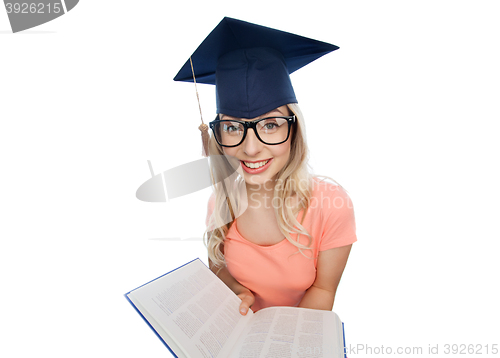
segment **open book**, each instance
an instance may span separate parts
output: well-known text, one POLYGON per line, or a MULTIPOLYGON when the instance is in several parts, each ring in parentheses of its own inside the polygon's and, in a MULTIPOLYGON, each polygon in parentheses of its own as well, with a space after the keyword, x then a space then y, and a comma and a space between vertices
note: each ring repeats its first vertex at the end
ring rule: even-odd
POLYGON ((272 358, 281 357, 300 358, 304 357, 313 358, 344 358, 344 344, 343 325, 335 312, 294 307, 269 307, 254 313, 250 309, 245 317, 239 313, 240 299, 198 258, 124 295, 143 318, 176 357, 183 358, 257 358, 261 357, 272 358))

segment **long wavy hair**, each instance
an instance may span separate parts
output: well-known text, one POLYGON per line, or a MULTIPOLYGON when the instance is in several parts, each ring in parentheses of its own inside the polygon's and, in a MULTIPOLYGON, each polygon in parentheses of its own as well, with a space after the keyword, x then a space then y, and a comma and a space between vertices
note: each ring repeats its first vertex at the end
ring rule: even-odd
MULTIPOLYGON (((286 203, 285 199, 296 195, 298 205, 292 207, 288 205, 274 205, 275 215, 281 232, 287 240, 298 248, 298 252, 309 248, 313 240, 301 223, 309 206, 312 190, 312 176, 308 169, 308 161, 309 155, 307 146, 303 116, 297 104, 287 104, 288 108, 295 115, 297 120, 292 133, 290 154, 287 164, 278 172, 273 197, 273 202, 286 203), (308 238, 307 246, 298 241, 301 234, 308 238), (300 223, 297 219, 297 213, 304 210, 300 223), (296 240, 292 238, 291 233, 297 233, 296 240)), ((208 224, 204 236, 204 241, 208 251, 209 258, 217 267, 224 267, 225 263, 223 245, 227 234, 235 219, 245 210, 247 203, 246 191, 239 190, 244 184, 244 179, 235 172, 235 166, 225 159, 222 147, 216 141, 212 134, 209 141, 210 166, 215 198, 213 210, 208 219, 208 224)))

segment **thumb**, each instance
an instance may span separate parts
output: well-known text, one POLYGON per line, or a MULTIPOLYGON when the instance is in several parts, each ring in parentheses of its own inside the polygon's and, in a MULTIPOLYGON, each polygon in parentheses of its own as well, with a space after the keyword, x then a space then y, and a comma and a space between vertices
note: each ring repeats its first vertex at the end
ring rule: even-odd
POLYGON ((254 296, 251 292, 246 292, 239 295, 238 296, 242 301, 240 305, 239 310, 242 315, 246 315, 248 311, 249 308, 254 304, 255 300, 254 296))

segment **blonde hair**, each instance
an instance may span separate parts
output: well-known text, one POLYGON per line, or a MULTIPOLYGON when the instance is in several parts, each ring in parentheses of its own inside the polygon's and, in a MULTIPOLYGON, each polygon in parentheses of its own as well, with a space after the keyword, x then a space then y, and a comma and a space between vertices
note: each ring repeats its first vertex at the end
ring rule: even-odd
MULTIPOLYGON (((280 230, 287 240, 298 248, 298 252, 311 247, 312 239, 307 231, 297 219, 298 212, 303 210, 302 222, 309 206, 312 190, 312 177, 308 169, 308 153, 303 116, 297 104, 288 104, 287 106, 296 117, 297 121, 292 134, 290 154, 287 164, 277 173, 276 184, 274 188, 273 202, 284 203, 286 198, 296 195, 296 200, 298 204, 293 207, 286 205, 275 205, 274 210, 280 230), (299 242, 300 234, 308 237, 308 242, 305 246, 299 242), (291 233, 297 233, 297 240, 292 240, 291 233)), ((223 267, 225 263, 223 248, 225 238, 238 213, 245 209, 246 197, 242 197, 241 191, 237 189, 240 185, 245 185, 242 177, 234 174, 234 168, 224 156, 222 148, 216 141, 212 135, 209 142, 209 153, 216 155, 211 158, 210 167, 214 189, 215 205, 204 235, 204 241, 208 251, 209 258, 217 267, 223 267), (227 180, 222 180, 229 177, 233 179, 227 180)))

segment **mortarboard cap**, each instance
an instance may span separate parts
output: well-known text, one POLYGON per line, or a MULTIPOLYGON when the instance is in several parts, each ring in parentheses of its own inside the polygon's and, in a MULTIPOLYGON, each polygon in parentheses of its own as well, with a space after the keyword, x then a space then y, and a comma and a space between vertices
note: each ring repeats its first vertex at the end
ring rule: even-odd
MULTIPOLYGON (((216 85, 216 92, 217 112, 241 118, 255 118, 285 104, 297 102, 289 76, 290 74, 320 57, 339 48, 334 45, 274 29, 230 18, 226 16, 207 37, 191 56, 196 82, 216 85)), ((175 77, 174 81, 182 81, 193 82, 193 75, 189 59, 175 77)))

